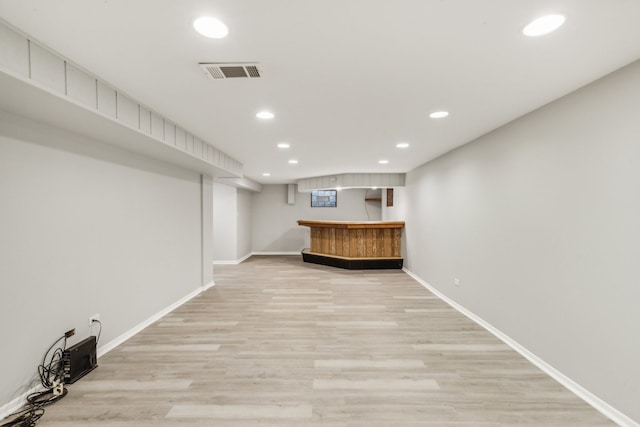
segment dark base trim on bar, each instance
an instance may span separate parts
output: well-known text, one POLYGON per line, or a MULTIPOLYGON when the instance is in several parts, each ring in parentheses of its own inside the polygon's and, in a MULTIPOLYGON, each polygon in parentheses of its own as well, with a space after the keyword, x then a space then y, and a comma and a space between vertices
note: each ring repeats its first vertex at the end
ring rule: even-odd
POLYGON ((402 269, 403 265, 403 258, 352 258, 336 257, 328 255, 323 255, 310 252, 306 249, 302 251, 303 261, 306 262, 324 265, 353 270, 374 269, 402 269))

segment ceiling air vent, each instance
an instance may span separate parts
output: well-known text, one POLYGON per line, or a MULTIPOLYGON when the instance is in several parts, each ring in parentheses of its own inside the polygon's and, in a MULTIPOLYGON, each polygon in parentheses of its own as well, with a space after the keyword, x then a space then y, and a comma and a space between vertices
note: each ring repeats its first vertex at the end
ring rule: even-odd
POLYGON ((260 72, 257 66, 257 63, 199 63, 199 65, 205 72, 209 78, 214 79, 241 78, 260 78, 260 72))

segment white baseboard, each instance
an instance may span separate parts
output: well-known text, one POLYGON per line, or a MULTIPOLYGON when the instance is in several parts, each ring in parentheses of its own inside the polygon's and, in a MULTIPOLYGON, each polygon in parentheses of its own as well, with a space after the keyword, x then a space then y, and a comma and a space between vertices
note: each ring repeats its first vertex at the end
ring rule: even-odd
POLYGON ((240 262, 241 263, 246 260, 252 256, 252 253, 249 253, 237 260, 239 265, 240 262))
POLYGON ((405 272, 419 283, 452 307, 491 333, 520 354, 543 371, 604 415, 619 425, 625 427, 640 427, 640 425, 629 417, 590 392, 580 385, 556 369, 498 329, 461 305, 452 300, 433 287, 405 267, 402 269, 405 272))
POLYGON ((212 265, 237 265, 243 262, 252 256, 301 256, 301 252, 297 251, 274 251, 272 252, 252 252, 237 260, 214 260, 212 265))
POLYGON ((27 396, 31 394, 37 392, 45 390, 41 385, 37 385, 23 393, 11 401, 1 407, 0 408, 0 421, 12 414, 13 414, 22 408, 26 402, 27 396))
POLYGON ((301 251, 275 251, 273 252, 252 252, 251 256, 252 255, 261 256, 283 256, 281 255, 289 256, 296 255, 301 256, 301 251))
POLYGON ((213 265, 237 265, 241 263, 253 255, 250 253, 236 260, 215 260, 213 261, 213 265))
POLYGON ((213 281, 201 287, 196 289, 184 297, 153 315, 124 333, 97 349, 97 356, 100 357, 107 353, 119 345, 123 343, 150 325, 169 313, 201 293, 215 284, 213 281))
MULTIPOLYGON (((97 349, 97 356, 100 357, 107 353, 130 338, 164 316, 198 295, 216 284, 213 281, 196 289, 176 302, 165 308, 119 336, 111 341, 102 346, 97 349)), ((39 385, 27 391, 6 404, 0 407, 0 420, 14 413, 21 408, 25 404, 27 396, 32 393, 43 390, 43 386, 39 385)))

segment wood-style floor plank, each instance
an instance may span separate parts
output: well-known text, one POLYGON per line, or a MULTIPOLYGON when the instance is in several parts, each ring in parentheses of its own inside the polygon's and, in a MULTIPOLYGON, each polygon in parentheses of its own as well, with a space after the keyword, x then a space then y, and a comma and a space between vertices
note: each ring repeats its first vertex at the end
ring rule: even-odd
POLYGON ((325 427, 382 426, 605 426, 614 424, 472 321, 461 315, 401 271, 350 271, 303 263, 300 256, 253 257, 238 265, 215 266, 215 286, 168 315, 98 360, 100 367, 70 387, 68 397, 47 408, 40 427, 221 426, 321 426, 325 427))

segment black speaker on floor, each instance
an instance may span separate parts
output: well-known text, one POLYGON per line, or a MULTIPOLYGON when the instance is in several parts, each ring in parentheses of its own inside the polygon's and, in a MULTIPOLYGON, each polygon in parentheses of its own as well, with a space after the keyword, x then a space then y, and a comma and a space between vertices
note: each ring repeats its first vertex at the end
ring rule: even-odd
POLYGON ((64 374, 64 384, 72 384, 97 367, 97 352, 96 348, 97 342, 95 336, 91 336, 86 339, 64 350, 62 359, 64 374))

